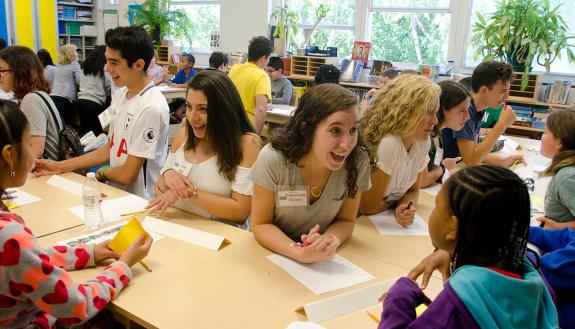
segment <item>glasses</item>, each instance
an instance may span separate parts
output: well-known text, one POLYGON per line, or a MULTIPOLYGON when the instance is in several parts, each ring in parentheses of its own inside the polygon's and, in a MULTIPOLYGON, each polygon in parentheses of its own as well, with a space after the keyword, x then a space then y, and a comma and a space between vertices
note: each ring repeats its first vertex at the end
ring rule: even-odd
POLYGON ((265 68, 265 71, 269 73, 274 73, 272 72, 278 71, 278 69, 270 68, 265 68))
POLYGON ((11 72, 13 70, 9 69, 0 69, 0 77, 5 76, 3 75, 7 72, 11 72))

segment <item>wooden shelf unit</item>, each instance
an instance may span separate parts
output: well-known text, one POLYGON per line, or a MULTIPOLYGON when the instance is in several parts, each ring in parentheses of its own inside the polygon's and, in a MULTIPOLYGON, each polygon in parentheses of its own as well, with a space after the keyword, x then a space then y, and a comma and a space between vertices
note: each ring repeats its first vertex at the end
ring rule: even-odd
POLYGON ((523 73, 513 72, 513 79, 511 83, 509 94, 510 98, 512 97, 518 100, 537 102, 537 97, 540 87, 538 82, 539 78, 539 74, 529 74, 529 80, 525 90, 521 90, 521 88, 523 73))
POLYGON ((314 77, 319 67, 324 64, 337 64, 337 57, 325 57, 303 56, 291 56, 291 74, 290 76, 296 79, 301 78, 305 78, 314 77))

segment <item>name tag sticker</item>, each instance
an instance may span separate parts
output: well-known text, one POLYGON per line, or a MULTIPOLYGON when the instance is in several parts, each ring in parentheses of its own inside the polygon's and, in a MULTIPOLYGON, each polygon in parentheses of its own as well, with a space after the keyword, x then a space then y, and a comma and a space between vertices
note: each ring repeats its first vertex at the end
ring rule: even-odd
POLYGON ((99 114, 98 116, 102 129, 106 128, 109 125, 111 121, 111 115, 109 110, 108 109, 99 114))
POLYGON ((441 148, 437 148, 436 151, 433 162, 435 166, 439 166, 440 165, 443 158, 443 149, 441 148))
POLYGON ((307 192, 304 188, 303 190, 279 190, 277 193, 277 206, 281 207, 296 206, 294 207, 303 206, 308 206, 308 201, 307 192))
POLYGON ((173 165, 172 168, 183 175, 187 177, 192 167, 192 164, 182 160, 176 160, 173 165))

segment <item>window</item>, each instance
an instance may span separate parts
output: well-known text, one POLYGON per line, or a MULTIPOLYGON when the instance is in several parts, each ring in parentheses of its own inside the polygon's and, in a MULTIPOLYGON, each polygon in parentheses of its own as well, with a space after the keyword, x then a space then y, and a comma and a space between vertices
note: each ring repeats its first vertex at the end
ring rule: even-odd
POLYGON ((297 50, 295 45, 300 48, 305 38, 311 31, 316 21, 316 9, 322 4, 329 6, 329 11, 327 15, 321 22, 317 29, 312 36, 308 44, 317 46, 321 49, 328 47, 338 47, 338 57, 350 56, 352 47, 355 40, 355 14, 356 0, 286 0, 289 9, 297 12, 299 16, 298 33, 291 36, 294 42, 291 41, 288 49, 295 54, 297 50))
MULTIPOLYGON (((469 39, 472 34, 471 28, 477 21, 476 12, 480 12, 482 15, 487 16, 496 9, 497 0, 472 0, 471 13, 469 22, 467 39, 469 39)), ((570 2, 557 0, 550 0, 551 7, 555 7, 562 2, 559 12, 567 24, 570 31, 575 31, 575 11, 569 6, 570 2)), ((560 74, 573 74, 575 71, 575 63, 569 63, 569 62, 565 54, 563 53, 561 58, 557 58, 551 65, 550 72, 560 74)), ((465 51, 464 63, 466 67, 474 67, 481 62, 481 58, 475 59, 473 57, 473 49, 468 47, 465 51)), ((533 71, 545 72, 545 68, 534 63, 533 71)))
POLYGON ((170 9, 184 9, 187 13, 193 23, 190 29, 194 38, 191 46, 186 39, 182 39, 174 40, 176 44, 186 45, 191 48, 200 49, 210 49, 210 37, 212 32, 219 31, 220 27, 220 0, 172 0, 170 3, 170 9))
POLYGON ((372 51, 372 58, 397 62, 439 65, 446 63, 447 58, 451 18, 451 5, 450 0, 371 0, 370 14, 372 51))

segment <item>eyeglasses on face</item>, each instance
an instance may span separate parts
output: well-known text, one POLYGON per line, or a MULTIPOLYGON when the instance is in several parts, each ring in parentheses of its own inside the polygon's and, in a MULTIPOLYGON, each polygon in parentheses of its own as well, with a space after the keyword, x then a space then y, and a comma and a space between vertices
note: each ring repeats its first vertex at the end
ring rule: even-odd
POLYGON ((274 72, 279 70, 277 69, 275 69, 270 67, 266 67, 265 70, 265 71, 269 73, 273 73, 274 72))

